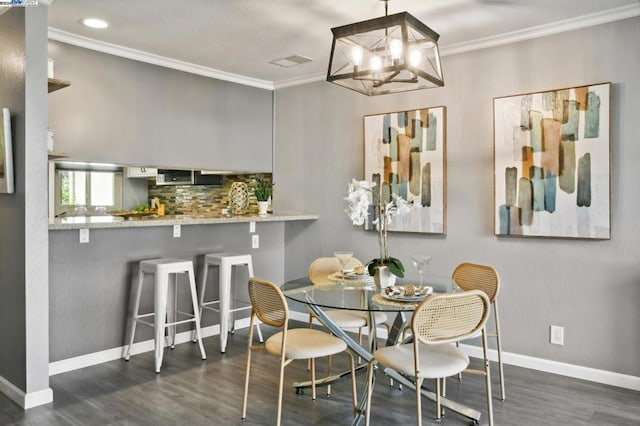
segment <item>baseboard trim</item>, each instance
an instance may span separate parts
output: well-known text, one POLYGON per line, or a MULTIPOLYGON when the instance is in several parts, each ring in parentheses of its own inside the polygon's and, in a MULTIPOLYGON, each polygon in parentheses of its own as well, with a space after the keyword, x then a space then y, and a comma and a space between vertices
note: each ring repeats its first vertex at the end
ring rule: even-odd
MULTIPOLYGON (((62 360, 49 363, 49 375, 51 376, 107 362, 123 358, 125 354, 126 346, 118 347, 62 360)), ((134 355, 154 350, 154 340, 150 340, 134 343, 131 349, 131 355, 134 355)), ((219 324, 202 328, 202 334, 203 338, 219 335, 220 331, 219 324)), ((191 331, 176 334, 176 344, 191 342, 191 331)), ((236 320, 236 328, 241 329, 249 326, 249 318, 236 320)))
POLYGON ((21 407, 25 409, 33 408, 42 405, 49 403, 53 401, 53 393, 51 388, 47 388, 36 392, 26 393, 5 378, 0 375, 0 391, 21 407))
MULTIPOLYGON (((555 361, 508 352, 503 352, 503 360, 504 364, 516 366, 549 373, 640 391, 640 377, 555 361)), ((50 363, 49 368, 50 376, 122 358, 124 354, 125 346, 115 348, 50 363)), ((131 351, 132 355, 154 350, 153 340, 134 343, 131 351)), ((483 358, 481 347, 461 343, 460 347, 470 356, 476 358, 483 358)), ((290 315, 290 319, 302 322, 308 322, 308 313, 292 311, 290 315)), ((203 337, 219 335, 219 326, 215 325, 203 328, 203 337)), ((176 344, 191 342, 191 332, 184 332, 176 335, 176 344)), ((249 318, 236 321, 236 325, 238 329, 249 327, 249 318)), ((5 383, 16 388, 0 376, 0 390, 15 400, 8 391, 4 391, 5 383)), ((497 352, 494 348, 488 351, 490 360, 497 361, 497 352)), ((386 330, 380 329, 379 337, 386 338, 386 330)))
MULTIPOLYGON (((502 351, 503 363, 506 364, 559 375, 610 385, 633 390, 640 391, 640 377, 633 376, 619 373, 566 363, 502 351)), ((461 343, 460 347, 470 356, 476 358, 482 358, 483 355, 481 346, 475 346, 461 343)), ((491 361, 497 362, 498 358, 496 349, 489 349, 488 354, 491 361)))

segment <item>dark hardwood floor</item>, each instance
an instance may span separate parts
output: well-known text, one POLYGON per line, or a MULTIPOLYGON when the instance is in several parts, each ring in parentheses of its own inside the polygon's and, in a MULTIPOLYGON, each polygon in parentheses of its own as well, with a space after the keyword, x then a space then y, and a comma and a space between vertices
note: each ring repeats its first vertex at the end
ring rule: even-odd
MULTIPOLYGON (((241 330, 230 337, 227 354, 220 354, 217 337, 205 339, 208 360, 201 361, 197 345, 183 344, 172 350, 167 349, 161 374, 154 374, 152 352, 134 356, 127 362, 119 360, 51 377, 51 386, 54 392, 54 403, 24 411, 0 393, 0 425, 273 425, 277 388, 277 359, 271 355, 255 352, 250 385, 248 417, 243 424, 241 414, 247 331, 241 330)), ((507 401, 499 401, 497 377, 493 377, 495 425, 640 425, 640 393, 633 391, 505 365, 507 401)), ((331 397, 327 398, 324 389, 319 389, 317 401, 311 401, 310 390, 299 396, 285 384, 283 425, 347 425, 352 420, 349 380, 333 386, 331 397)), ((379 374, 373 397, 372 424, 395 425, 415 423, 415 401, 412 391, 390 388, 386 379, 379 374)), ((450 379, 447 386, 447 395, 483 412, 482 424, 486 424, 486 406, 483 377, 466 374, 462 381, 450 379)), ((423 404, 423 423, 435 425, 467 425, 469 421, 449 411, 441 422, 435 422, 433 404, 425 400, 423 404)), ((287 383, 308 378, 306 363, 298 360, 286 368, 285 377, 287 383)), ((345 356, 337 356, 334 362, 336 370, 347 365, 345 356)), ((358 392, 362 391, 366 375, 361 373, 358 377, 358 392)), ((325 368, 326 362, 318 362, 318 373, 325 368)), ((268 327, 264 327, 265 334, 270 334, 268 327)))

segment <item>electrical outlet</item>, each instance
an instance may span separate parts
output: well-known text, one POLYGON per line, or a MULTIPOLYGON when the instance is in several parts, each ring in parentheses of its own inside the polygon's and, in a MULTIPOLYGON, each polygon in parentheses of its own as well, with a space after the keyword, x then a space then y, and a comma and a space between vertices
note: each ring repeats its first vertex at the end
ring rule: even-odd
POLYGON ((564 328, 560 326, 551 325, 550 328, 550 343, 553 344, 560 345, 564 345, 564 328))
POLYGON ((255 234, 256 235, 252 235, 252 248, 256 249, 259 248, 259 235, 255 234))
POLYGON ((256 223, 252 221, 252 222, 249 223, 249 231, 250 233, 254 233, 256 230, 256 223))
POLYGON ((177 224, 175 225, 173 225, 173 237, 176 238, 180 238, 181 236, 181 225, 177 224))
POLYGON ((79 230, 79 243, 89 243, 89 229, 84 228, 79 230))

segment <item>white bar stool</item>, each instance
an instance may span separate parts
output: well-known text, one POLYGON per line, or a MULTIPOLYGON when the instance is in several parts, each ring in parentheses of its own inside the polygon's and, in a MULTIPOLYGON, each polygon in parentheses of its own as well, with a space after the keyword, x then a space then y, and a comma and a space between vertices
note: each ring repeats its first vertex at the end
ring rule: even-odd
POLYGON ((141 261, 139 265, 138 284, 135 302, 135 308, 130 327, 130 339, 125 358, 128 362, 135 334, 136 326, 138 322, 145 324, 154 328, 155 358, 155 372, 159 373, 163 358, 165 328, 168 328, 171 345, 171 349, 175 347, 175 341, 176 325, 195 322, 195 336, 199 344, 202 360, 206 359, 206 355, 202 341, 200 326, 200 315, 196 295, 196 288, 192 261, 167 258, 161 258, 141 261), (153 274, 155 286, 154 291, 154 312, 143 314, 138 313, 144 279, 144 274, 153 274), (177 298, 178 274, 187 274, 193 309, 193 314, 177 310, 177 298), (169 291, 169 278, 173 274, 173 291, 169 291), (151 316, 155 317, 153 323, 141 319, 151 316), (188 319, 177 320, 178 314, 184 315, 188 319))
MULTIPOLYGON (((200 317, 202 316, 202 309, 207 309, 219 313, 220 323, 220 349, 223 354, 226 350, 227 340, 227 335, 230 330, 232 334, 235 329, 235 315, 232 319, 229 315, 242 310, 251 310, 251 305, 231 308, 231 296, 232 268, 235 266, 246 266, 249 274, 249 279, 254 277, 252 262, 252 258, 250 254, 227 253, 212 253, 205 255, 203 268, 202 283, 200 287, 199 301, 200 317), (219 299, 205 302, 204 298, 206 290, 208 271, 211 266, 218 266, 219 270, 219 299), (217 308, 211 305, 217 305, 217 308)), ((255 323, 260 342, 264 342, 259 323, 255 323)))

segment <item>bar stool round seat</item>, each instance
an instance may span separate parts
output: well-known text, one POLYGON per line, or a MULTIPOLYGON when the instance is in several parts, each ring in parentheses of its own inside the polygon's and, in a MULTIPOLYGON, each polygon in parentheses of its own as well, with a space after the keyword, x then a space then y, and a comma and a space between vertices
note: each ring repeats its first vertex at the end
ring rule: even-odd
POLYGON ((154 328, 155 363, 155 371, 159 374, 163 358, 165 342, 165 329, 168 329, 171 348, 175 347, 175 340, 176 326, 180 324, 195 323, 195 337, 199 345, 202 359, 206 359, 206 355, 202 341, 200 326, 200 314, 198 306, 194 272, 193 261, 169 258, 159 258, 141 261, 139 265, 138 282, 133 314, 130 323, 130 340, 125 356, 125 360, 129 361, 135 336, 136 326, 139 322, 154 328), (145 274, 150 274, 154 276, 154 311, 150 313, 140 314, 139 309, 145 274), (193 313, 178 311, 177 306, 177 290, 179 282, 178 274, 186 274, 190 295, 193 313), (145 321, 149 317, 153 317, 153 322, 145 321), (179 315, 185 319, 178 319, 179 315))
MULTIPOLYGON (((246 310, 251 311, 251 306, 248 302, 246 306, 231 306, 232 282, 232 278, 234 267, 246 267, 250 278, 254 277, 252 261, 252 256, 249 254, 224 252, 206 254, 204 258, 202 281, 199 290, 199 312, 201 317, 203 308, 219 313, 220 341, 220 352, 225 354, 229 332, 233 333, 235 329, 235 312, 246 310), (209 268, 216 265, 219 269, 219 298, 216 300, 204 301, 205 295, 209 268)), ((255 323, 260 342, 263 342, 263 338, 259 323, 255 323)))

